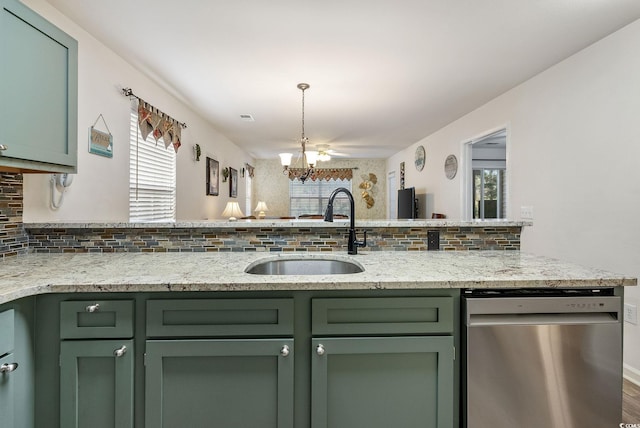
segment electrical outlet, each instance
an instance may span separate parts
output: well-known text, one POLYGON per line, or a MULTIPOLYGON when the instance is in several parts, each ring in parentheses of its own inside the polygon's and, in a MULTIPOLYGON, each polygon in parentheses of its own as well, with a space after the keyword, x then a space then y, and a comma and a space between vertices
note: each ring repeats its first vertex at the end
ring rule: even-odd
POLYGON ((637 306, 632 304, 626 303, 624 305, 624 321, 633 324, 637 324, 637 306))
POLYGON ((439 231, 437 230, 430 230, 428 231, 427 232, 427 237, 428 251, 436 251, 440 249, 439 242, 439 231))
POLYGON ((534 214, 533 210, 533 206, 521 206, 521 219, 524 220, 533 220, 534 214))

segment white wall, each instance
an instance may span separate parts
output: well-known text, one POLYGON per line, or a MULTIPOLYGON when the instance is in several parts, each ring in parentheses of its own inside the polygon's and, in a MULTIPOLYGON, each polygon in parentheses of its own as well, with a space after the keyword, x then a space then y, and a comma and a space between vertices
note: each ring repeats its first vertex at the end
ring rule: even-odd
MULTIPOLYGON (((534 206, 534 226, 524 229, 522 251, 555 257, 636 277, 640 276, 640 228, 637 221, 640 210, 640 56, 636 55, 640 42, 640 20, 624 28, 506 93, 389 159, 388 169, 396 169, 400 161, 407 162, 407 186, 414 185, 424 187, 434 195, 436 209, 453 217, 460 216, 460 171, 453 181, 446 180, 442 164, 449 153, 462 155, 462 143, 505 125, 508 126, 509 218, 519 219, 521 205, 534 206), (412 165, 413 153, 417 144, 423 144, 427 151, 427 162, 423 173, 417 173, 412 165)), ((624 360, 627 369, 640 371, 640 327, 625 323, 625 343, 624 360)), ((640 304, 640 291, 630 287, 625 290, 627 303, 640 304)))
MULTIPOLYGON (((182 144, 177 157, 177 220, 219 218, 229 198, 228 184, 220 182, 220 196, 206 196, 206 156, 216 158, 220 163, 220 168, 232 167, 240 171, 246 162, 253 160, 243 151, 232 143, 183 102, 156 84, 43 0, 24 0, 26 4, 76 39, 79 45, 78 173, 65 195, 63 206, 56 212, 49 208, 50 193, 49 174, 24 174, 24 222, 67 221, 128 221, 130 100, 121 93, 122 87, 131 87, 135 93, 174 118, 189 125, 182 133, 182 144), (87 153, 88 130, 99 115, 103 115, 114 138, 114 155, 111 159, 87 153), (200 144, 202 151, 201 161, 195 163, 192 148, 195 143, 200 144)), ((244 206, 245 189, 244 180, 240 179, 237 199, 244 206)), ((96 127, 104 131, 101 121, 96 127)))

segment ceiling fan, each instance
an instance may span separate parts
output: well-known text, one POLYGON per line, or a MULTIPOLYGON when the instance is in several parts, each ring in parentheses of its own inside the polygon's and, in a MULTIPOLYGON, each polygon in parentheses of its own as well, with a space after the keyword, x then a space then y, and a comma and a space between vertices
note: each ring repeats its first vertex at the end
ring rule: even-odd
POLYGON ((335 150, 331 149, 328 144, 321 144, 316 146, 318 154, 318 161, 330 161, 332 156, 339 157, 348 157, 349 155, 345 153, 336 152, 335 150))

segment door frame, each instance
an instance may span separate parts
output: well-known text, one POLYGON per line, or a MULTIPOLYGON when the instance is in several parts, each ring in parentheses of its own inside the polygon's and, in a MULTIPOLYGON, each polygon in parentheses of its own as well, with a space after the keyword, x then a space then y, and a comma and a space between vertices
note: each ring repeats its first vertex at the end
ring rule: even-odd
POLYGON ((505 218, 509 218, 511 211, 510 206, 511 200, 511 170, 510 166, 511 138, 511 124, 508 122, 504 124, 484 131, 471 138, 462 140, 460 144, 462 157, 461 162, 460 196, 461 218, 468 221, 473 220, 473 206, 472 202, 473 188, 472 181, 473 177, 472 158, 472 146, 483 139, 504 129, 506 132, 506 151, 505 196, 507 199, 505 218))

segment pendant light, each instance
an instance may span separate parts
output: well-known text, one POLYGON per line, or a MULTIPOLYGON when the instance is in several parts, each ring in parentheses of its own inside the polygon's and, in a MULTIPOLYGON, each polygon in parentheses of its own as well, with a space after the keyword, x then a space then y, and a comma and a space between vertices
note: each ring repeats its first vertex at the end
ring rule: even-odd
MULTIPOLYGON (((305 112, 304 108, 305 104, 305 90, 309 89, 310 85, 306 83, 299 83, 296 87, 302 91, 302 128, 300 142, 302 150, 301 160, 301 164, 300 168, 304 171, 298 177, 303 184, 310 176, 314 172, 314 167, 318 158, 318 152, 314 151, 306 151, 306 146, 309 141, 305 134, 305 112)), ((289 168, 291 165, 292 153, 281 153, 279 154, 283 168, 283 173, 287 176, 289 173, 289 168)))

